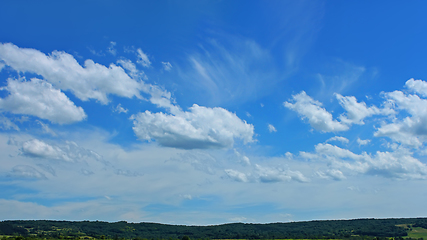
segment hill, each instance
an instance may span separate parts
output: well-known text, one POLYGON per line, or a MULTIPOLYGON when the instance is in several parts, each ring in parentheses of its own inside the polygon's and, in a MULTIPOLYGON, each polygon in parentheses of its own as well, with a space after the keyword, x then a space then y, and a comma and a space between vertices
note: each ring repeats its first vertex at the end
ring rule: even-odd
POLYGON ((114 239, 180 239, 185 236, 194 239, 351 239, 392 238, 399 239, 407 237, 412 228, 423 229, 427 228, 427 218, 401 218, 399 219, 369 219, 335 220, 279 223, 259 224, 252 224, 236 223, 207 226, 195 226, 173 225, 154 223, 128 223, 124 221, 111 223, 98 221, 60 221, 38 220, 26 220, 4 221, 0 222, 0 234, 11 236, 20 236, 28 238, 57 239, 65 239, 92 238, 103 239, 107 238, 114 239))

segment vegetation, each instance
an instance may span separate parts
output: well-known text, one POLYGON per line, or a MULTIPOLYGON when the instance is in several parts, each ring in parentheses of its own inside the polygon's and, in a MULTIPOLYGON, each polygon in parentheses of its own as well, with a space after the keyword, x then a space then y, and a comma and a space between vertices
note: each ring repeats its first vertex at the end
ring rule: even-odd
POLYGON ((249 224, 237 223, 209 226, 194 226, 172 225, 153 223, 128 223, 123 221, 112 223, 97 221, 81 221, 77 222, 40 220, 34 221, 6 221, 0 222, 0 234, 1 240, 73 239, 86 239, 90 240, 101 239, 130 239, 135 240, 152 239, 184 240, 199 239, 316 239, 387 240, 391 238, 395 240, 427 239, 427 218, 410 218, 405 219, 367 219, 345 220, 319 221, 260 224, 249 224))

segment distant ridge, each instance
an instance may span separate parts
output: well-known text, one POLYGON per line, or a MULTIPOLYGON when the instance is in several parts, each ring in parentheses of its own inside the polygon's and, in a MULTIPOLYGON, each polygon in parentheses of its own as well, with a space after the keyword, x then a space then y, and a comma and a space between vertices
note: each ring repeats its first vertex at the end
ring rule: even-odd
POLYGON ((194 239, 350 239, 370 239, 374 237, 381 238, 404 238, 412 228, 423 228, 427 230, 427 218, 391 218, 389 219, 364 219, 342 220, 320 220, 296 222, 259 224, 249 223, 234 223, 206 226, 196 226, 174 225, 155 223, 129 223, 122 221, 113 223, 98 221, 63 221, 41 220, 9 220, 0 222, 0 235, 11 235, 28 237, 73 239, 82 238, 95 238, 100 239, 111 238, 116 239, 120 238, 129 239, 180 239, 185 236, 194 239))

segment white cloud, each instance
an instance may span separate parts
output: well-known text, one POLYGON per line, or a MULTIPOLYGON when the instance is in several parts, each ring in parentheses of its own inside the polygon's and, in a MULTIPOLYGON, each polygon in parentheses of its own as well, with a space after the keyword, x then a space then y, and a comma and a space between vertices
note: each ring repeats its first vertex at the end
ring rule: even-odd
POLYGON ((127 113, 128 111, 129 110, 124 108, 120 105, 122 104, 118 104, 114 110, 114 112, 123 113, 127 113))
POLYGON ((21 152, 25 155, 30 157, 34 157, 50 159, 67 161, 72 162, 73 160, 68 157, 67 154, 58 147, 54 146, 52 146, 42 141, 35 139, 24 142, 22 145, 21 152))
POLYGON ((417 159, 411 156, 411 153, 404 149, 398 149, 397 151, 391 152, 377 152, 375 156, 371 158, 367 158, 366 161, 370 164, 370 168, 367 171, 368 174, 377 175, 381 175, 385 177, 393 178, 412 179, 427 179, 427 166, 421 162, 417 159))
POLYGON ((318 171, 317 174, 322 178, 330 178, 334 180, 338 181, 346 179, 346 178, 343 173, 339 170, 335 169, 329 169, 325 172, 318 171))
POLYGON ((299 113, 303 119, 308 119, 309 124, 315 129, 320 131, 327 132, 347 131, 350 128, 346 125, 333 119, 332 114, 328 112, 322 107, 322 103, 313 99, 309 96, 303 91, 302 92, 292 97, 292 102, 284 102, 284 106, 299 113))
POLYGON ((76 107, 73 102, 71 102, 67 96, 59 90, 56 89, 49 83, 39 79, 34 78, 30 81, 7 79, 8 86, 1 88, 10 92, 6 98, 0 99, 0 110, 7 111, 17 114, 33 115, 43 119, 46 119, 54 123, 63 124, 68 124, 84 120, 86 117, 84 110, 80 107, 76 107))
POLYGON ((146 68, 150 67, 151 63, 148 58, 148 57, 142 50, 138 48, 136 51, 137 52, 137 56, 138 58, 137 63, 141 64, 144 67, 148 67, 146 68))
MULTIPOLYGON (((427 100, 423 99, 416 95, 410 94, 406 94, 400 91, 393 91, 395 92, 384 93, 387 102, 393 106, 398 110, 403 110, 410 114, 410 115, 401 120, 396 117, 393 118, 391 123, 385 122, 377 130, 373 135, 377 137, 388 137, 397 142, 411 147, 418 148, 427 140, 427 100)), ((408 82, 410 86, 417 84, 419 85, 424 83, 423 81, 414 83, 408 82)))
POLYGON ((222 108, 208 108, 199 106, 195 104, 186 111, 176 112, 176 115, 161 113, 152 113, 148 111, 134 115, 130 118, 134 120, 134 125, 133 130, 140 140, 145 140, 150 141, 153 139, 163 146, 187 149, 204 148, 228 148, 232 147, 234 143, 234 139, 241 139, 245 144, 253 141, 254 128, 252 124, 248 124, 240 119, 234 114, 222 108))
POLYGON ((338 100, 340 104, 348 113, 340 115, 340 119, 343 123, 350 124, 355 124, 364 125, 364 119, 373 115, 378 114, 392 114, 395 112, 391 109, 381 109, 381 110, 374 106, 370 107, 366 107, 366 103, 362 102, 357 102, 357 99, 353 96, 347 96, 345 97, 339 94, 334 94, 338 100))
POLYGON ((57 136, 57 134, 46 124, 38 120, 35 121, 41 126, 41 127, 44 133, 49 134, 53 136, 57 136))
POLYGON ((215 105, 228 102, 239 103, 258 98, 269 93, 276 83, 284 79, 279 75, 273 63, 273 59, 269 50, 264 48, 253 40, 230 37, 223 39, 224 43, 214 39, 209 39, 206 44, 200 45, 200 51, 189 55, 188 60, 190 65, 188 70, 181 72, 184 86, 190 88, 202 100, 215 105))
POLYGON ((425 97, 427 96, 427 82, 420 80, 415 80, 412 78, 405 83, 405 85, 406 87, 411 90, 425 97))
POLYGON ((398 148, 392 152, 383 152, 377 151, 373 156, 364 152, 360 154, 356 154, 346 149, 328 144, 317 144, 315 148, 315 153, 300 153, 300 157, 316 160, 322 160, 327 162, 330 169, 323 172, 318 172, 321 177, 326 176, 339 179, 343 179, 345 174, 362 174, 380 176, 388 178, 413 179, 427 179, 427 166, 412 156, 411 152, 403 148, 398 148))
POLYGON ((89 59, 86 60, 83 67, 75 60, 73 56, 65 52, 55 51, 48 56, 38 50, 26 48, 20 48, 10 43, 0 44, 0 59, 13 69, 20 72, 28 72, 40 75, 46 80, 53 84, 54 86, 63 90, 70 90, 75 96, 84 101, 91 99, 95 99, 99 101, 103 104, 109 103, 108 94, 114 94, 118 96, 130 98, 134 97, 141 98, 140 92, 145 87, 143 83, 129 77, 121 67, 111 64, 108 68, 89 59))
POLYGON ((286 170, 279 168, 277 168, 263 167, 257 164, 255 165, 256 169, 257 177, 258 181, 263 182, 275 182, 290 181, 292 180, 300 182, 307 182, 310 180, 304 176, 301 172, 297 171, 286 170))
POLYGON ((248 177, 244 173, 231 169, 227 169, 225 170, 224 170, 229 177, 234 180, 240 182, 248 182, 248 177))
POLYGON ((167 62, 162 62, 163 68, 165 71, 169 71, 173 68, 172 67, 171 63, 167 62))
POLYGON ((88 150, 79 146, 73 142, 66 142, 62 146, 49 144, 41 140, 33 139, 23 142, 20 150, 23 155, 29 157, 33 157, 37 158, 55 160, 59 160, 67 162, 72 162, 83 161, 88 159, 92 159, 98 161, 102 160, 102 157, 98 154, 90 150, 88 150))
POLYGON ((228 176, 232 179, 238 182, 255 182, 266 183, 287 182, 294 181, 304 183, 311 181, 306 177, 299 171, 293 171, 288 169, 286 170, 280 167, 267 167, 255 164, 250 173, 245 173, 232 169, 226 169, 225 171, 228 176))
POLYGON ((42 173, 33 167, 28 165, 18 165, 14 167, 13 168, 9 175, 8 174, 9 177, 20 178, 41 179, 46 179, 46 176, 42 173))
POLYGON ((0 115, 0 128, 6 130, 13 129, 17 131, 21 130, 19 128, 19 127, 8 118, 2 115, 0 115))
POLYGON ((185 151, 184 153, 180 153, 177 157, 171 159, 172 161, 176 161, 190 164, 193 168, 199 171, 201 171, 208 174, 213 175, 216 173, 216 169, 218 168, 218 164, 215 156, 213 156, 210 154, 206 152, 198 151, 185 151))
POLYGON ((137 79, 139 78, 147 80, 148 78, 144 72, 140 70, 137 69, 135 64, 130 60, 128 59, 122 58, 117 61, 117 63, 121 65, 128 73, 132 78, 137 79))
POLYGON ((246 156, 242 154, 235 149, 234 148, 234 152, 237 157, 239 161, 245 165, 251 165, 250 159, 246 156))
POLYGON ((115 49, 116 43, 116 42, 111 41, 109 46, 108 48, 108 52, 113 55, 115 56, 117 54, 117 50, 115 49))
POLYGON ((268 124, 268 129, 270 133, 275 132, 277 132, 276 128, 271 124, 268 124))
POLYGON ((358 137, 357 142, 359 145, 360 146, 366 145, 370 143, 371 140, 368 139, 364 140, 363 140, 359 138, 358 137))
POLYGON ((349 140, 347 138, 339 136, 336 136, 332 137, 325 141, 325 142, 338 141, 344 143, 349 143, 349 140))

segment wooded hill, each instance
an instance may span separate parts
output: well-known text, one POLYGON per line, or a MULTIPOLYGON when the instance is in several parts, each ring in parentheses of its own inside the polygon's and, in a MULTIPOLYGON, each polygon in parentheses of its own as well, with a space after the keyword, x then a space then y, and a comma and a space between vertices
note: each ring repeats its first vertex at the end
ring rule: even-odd
POLYGON ((4 221, 0 222, 0 235, 18 236, 22 236, 26 238, 59 238, 63 239, 92 238, 103 239, 107 238, 114 239, 181 239, 185 236, 194 239, 347 239, 351 238, 360 239, 366 239, 392 237, 399 239, 407 235, 407 229, 395 225, 407 224, 410 228, 420 227, 427 228, 427 218, 405 218, 403 219, 371 219, 337 220, 280 223, 258 224, 251 224, 237 223, 208 226, 193 226, 158 224, 159 223, 128 223, 124 221, 112 223, 97 221, 68 221, 28 220, 4 221))

